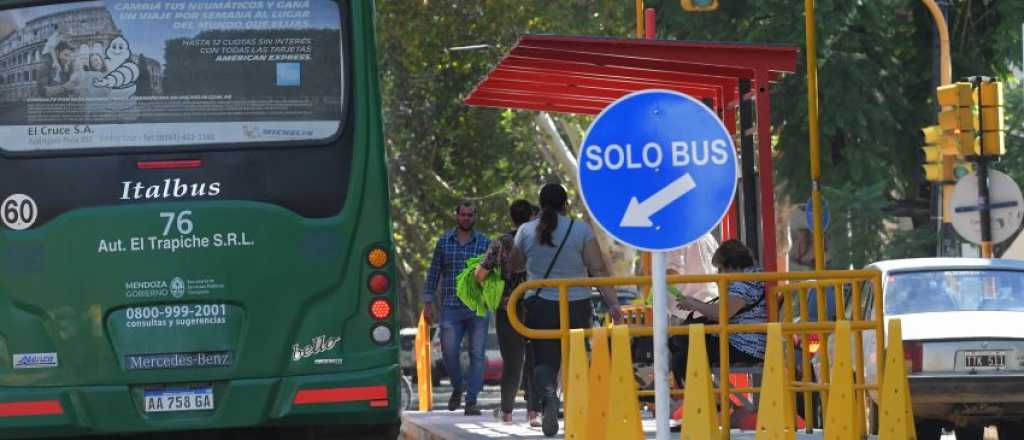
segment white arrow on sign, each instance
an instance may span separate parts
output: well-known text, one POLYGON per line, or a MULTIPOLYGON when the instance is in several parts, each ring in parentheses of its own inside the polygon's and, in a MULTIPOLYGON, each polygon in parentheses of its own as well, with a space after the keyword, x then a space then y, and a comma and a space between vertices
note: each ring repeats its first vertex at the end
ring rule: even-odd
POLYGON ((653 226, 650 217, 684 195, 693 189, 697 186, 688 172, 641 203, 634 195, 631 200, 620 223, 620 227, 649 227, 653 226))

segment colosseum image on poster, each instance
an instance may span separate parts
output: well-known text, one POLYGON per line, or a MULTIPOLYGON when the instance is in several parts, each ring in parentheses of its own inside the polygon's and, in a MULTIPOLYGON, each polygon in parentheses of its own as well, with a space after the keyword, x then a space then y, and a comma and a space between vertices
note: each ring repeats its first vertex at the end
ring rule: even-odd
POLYGON ((9 141, 3 149, 17 152, 68 149, 143 147, 174 145, 237 144, 320 140, 334 137, 340 129, 345 106, 343 29, 345 18, 333 0, 255 0, 251 1, 189 0, 106 0, 53 4, 0 11, 0 135, 9 141))

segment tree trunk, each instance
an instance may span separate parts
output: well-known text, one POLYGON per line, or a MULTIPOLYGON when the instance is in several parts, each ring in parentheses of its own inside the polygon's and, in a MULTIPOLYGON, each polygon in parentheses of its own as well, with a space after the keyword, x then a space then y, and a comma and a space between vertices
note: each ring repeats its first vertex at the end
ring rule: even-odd
MULTIPOLYGON (((539 112, 535 117, 535 122, 544 136, 548 150, 565 171, 575 188, 579 188, 578 174, 577 170, 578 164, 572 150, 558 131, 555 120, 547 112, 539 112)), ((633 249, 617 244, 603 229, 596 226, 587 212, 583 210, 584 218, 590 225, 596 237, 610 275, 617 277, 632 275, 632 263, 633 249)), ((578 142, 578 129, 574 132, 573 128, 563 124, 563 128, 568 133, 574 145, 578 142)))

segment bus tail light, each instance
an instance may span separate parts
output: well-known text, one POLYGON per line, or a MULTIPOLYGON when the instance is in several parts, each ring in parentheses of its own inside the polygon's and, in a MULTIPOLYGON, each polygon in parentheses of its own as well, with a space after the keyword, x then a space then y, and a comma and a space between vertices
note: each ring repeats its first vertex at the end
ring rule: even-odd
POLYGON ((389 261, 390 257, 388 252, 384 248, 380 247, 375 247, 369 251, 367 255, 367 261, 370 266, 377 269, 383 268, 389 261))
POLYGON ((387 399, 387 387, 383 385, 378 386, 305 389, 298 391, 293 400, 293 404, 299 405, 336 403, 358 401, 372 401, 376 400, 387 399))
POLYGON ((53 415, 63 415, 64 411, 61 404, 58 400, 44 400, 40 401, 10 402, 0 403, 0 417, 40 416, 53 415))
POLYGON ((157 161, 137 161, 137 169, 152 170, 185 169, 202 168, 202 160, 159 160, 157 161))
POLYGON ((384 320, 391 316, 392 310, 391 302, 383 298, 377 298, 371 302, 370 311, 371 316, 377 320, 384 320))
POLYGON ((375 294, 380 294, 385 292, 389 289, 390 285, 390 279, 385 273, 381 272, 375 272, 369 277, 368 287, 371 292, 375 294))
POLYGON ((903 343, 904 355, 908 370, 913 373, 922 372, 923 356, 923 343, 916 341, 904 341, 903 343))
POLYGON ((387 325, 383 324, 376 324, 371 331, 371 339, 376 343, 382 345, 386 344, 390 342, 392 338, 392 331, 387 325))

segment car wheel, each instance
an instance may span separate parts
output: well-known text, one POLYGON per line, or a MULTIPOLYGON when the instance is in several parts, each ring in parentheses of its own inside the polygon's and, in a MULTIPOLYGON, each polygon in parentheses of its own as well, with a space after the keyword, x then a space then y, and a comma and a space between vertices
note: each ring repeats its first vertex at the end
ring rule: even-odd
POLYGON ((965 427, 955 428, 956 440, 983 440, 984 430, 984 426, 969 426, 965 427))
MULTIPOLYGON (((915 421, 915 427, 918 440, 940 440, 942 435, 942 428, 940 424, 929 421, 915 421)), ((959 435, 956 440, 960 440, 959 435)))

